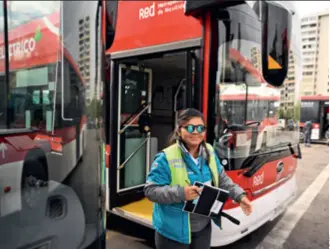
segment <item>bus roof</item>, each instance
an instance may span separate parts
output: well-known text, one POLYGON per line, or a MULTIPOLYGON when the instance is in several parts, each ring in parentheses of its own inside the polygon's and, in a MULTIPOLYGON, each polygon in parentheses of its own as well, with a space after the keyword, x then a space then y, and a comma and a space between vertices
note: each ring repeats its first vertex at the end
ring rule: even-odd
POLYGON ((318 100, 321 101, 327 101, 329 100, 329 96, 323 95, 315 95, 311 96, 301 96, 301 100, 304 101, 318 100))
POLYGON ((263 100, 274 101, 280 101, 280 96, 262 96, 254 94, 249 94, 246 98, 246 95, 242 94, 237 94, 235 95, 221 95, 221 96, 220 100, 225 101, 246 101, 246 100, 250 101, 254 101, 259 100, 259 101, 263 100))
POLYGON ((266 87, 268 86, 264 84, 262 84, 259 86, 249 86, 247 90, 249 91, 247 92, 244 84, 238 85, 229 84, 227 88, 225 84, 222 86, 222 90, 220 90, 221 94, 221 100, 226 101, 236 101, 255 100, 263 100, 276 101, 280 101, 280 92, 278 89, 266 87))
POLYGON ((184 1, 118 1, 118 6, 115 37, 112 47, 107 52, 107 54, 112 53, 149 47, 173 43, 202 37, 202 26, 199 20, 189 16, 185 16, 184 11, 184 1))

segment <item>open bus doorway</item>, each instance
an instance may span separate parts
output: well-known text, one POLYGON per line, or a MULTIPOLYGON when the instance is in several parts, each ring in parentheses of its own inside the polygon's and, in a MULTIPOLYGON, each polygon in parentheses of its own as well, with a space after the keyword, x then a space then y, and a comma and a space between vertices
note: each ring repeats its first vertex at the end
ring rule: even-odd
POLYGON ((146 58, 133 58, 117 61, 118 75, 118 95, 116 100, 118 117, 117 127, 112 135, 116 137, 116 143, 112 140, 113 156, 117 155, 116 162, 113 157, 111 163, 115 163, 116 167, 110 167, 112 174, 117 176, 110 179, 110 211, 120 215, 127 215, 144 224, 151 225, 152 203, 144 197, 143 190, 147 175, 155 155, 168 145, 169 138, 175 126, 176 112, 189 107, 197 107, 195 102, 199 97, 194 98, 195 90, 193 84, 194 77, 193 68, 196 62, 191 55, 191 50, 169 53, 146 58))

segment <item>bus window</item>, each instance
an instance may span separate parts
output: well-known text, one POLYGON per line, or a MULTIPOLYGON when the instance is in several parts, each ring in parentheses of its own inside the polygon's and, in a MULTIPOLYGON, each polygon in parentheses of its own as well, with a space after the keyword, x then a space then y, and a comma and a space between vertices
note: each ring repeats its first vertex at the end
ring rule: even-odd
POLYGON ((128 69, 123 69, 122 75, 123 79, 123 85, 124 83, 122 94, 122 113, 129 114, 133 114, 137 112, 141 107, 141 104, 147 103, 145 101, 147 98, 147 93, 145 89, 146 84, 143 78, 144 77, 144 73, 140 73, 139 71, 136 71, 128 69))
POLYGON ((302 101, 301 104, 301 114, 300 121, 303 122, 311 121, 316 123, 320 123, 319 106, 320 102, 318 101, 314 101, 310 100, 312 101, 302 101))

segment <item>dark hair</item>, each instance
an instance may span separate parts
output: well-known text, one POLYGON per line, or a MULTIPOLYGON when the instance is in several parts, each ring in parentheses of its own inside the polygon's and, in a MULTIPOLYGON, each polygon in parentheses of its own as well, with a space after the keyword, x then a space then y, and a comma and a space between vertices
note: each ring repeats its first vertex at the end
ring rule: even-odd
MULTIPOLYGON (((204 124, 205 122, 204 117, 202 113, 199 111, 193 108, 189 108, 180 112, 180 113, 177 120, 176 126, 174 130, 171 134, 169 138, 168 144, 171 145, 175 144, 177 140, 182 143, 185 144, 183 140, 180 137, 178 133, 180 127, 181 127, 187 122, 193 118, 201 118, 204 124)), ((209 163, 209 159, 210 155, 208 149, 207 149, 205 141, 203 140, 201 144, 203 146, 206 153, 207 160, 209 163)))

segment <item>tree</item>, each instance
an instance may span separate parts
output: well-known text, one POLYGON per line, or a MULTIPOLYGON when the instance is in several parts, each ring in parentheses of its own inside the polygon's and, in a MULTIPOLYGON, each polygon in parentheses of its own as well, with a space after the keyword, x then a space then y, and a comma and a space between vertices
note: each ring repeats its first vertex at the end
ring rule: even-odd
POLYGON ((300 119, 301 109, 300 111, 301 106, 300 101, 298 101, 295 106, 294 109, 294 119, 297 121, 301 120, 300 119))
POLYGON ((95 119, 101 116, 102 112, 101 114, 101 104, 100 100, 98 100, 94 98, 87 107, 87 114, 89 118, 94 119, 95 119))
POLYGON ((286 117, 286 112, 283 107, 281 107, 277 109, 277 115, 279 119, 285 119, 286 117))
POLYGON ((285 117, 289 120, 290 119, 294 119, 294 108, 291 108, 291 107, 287 109, 285 117))

